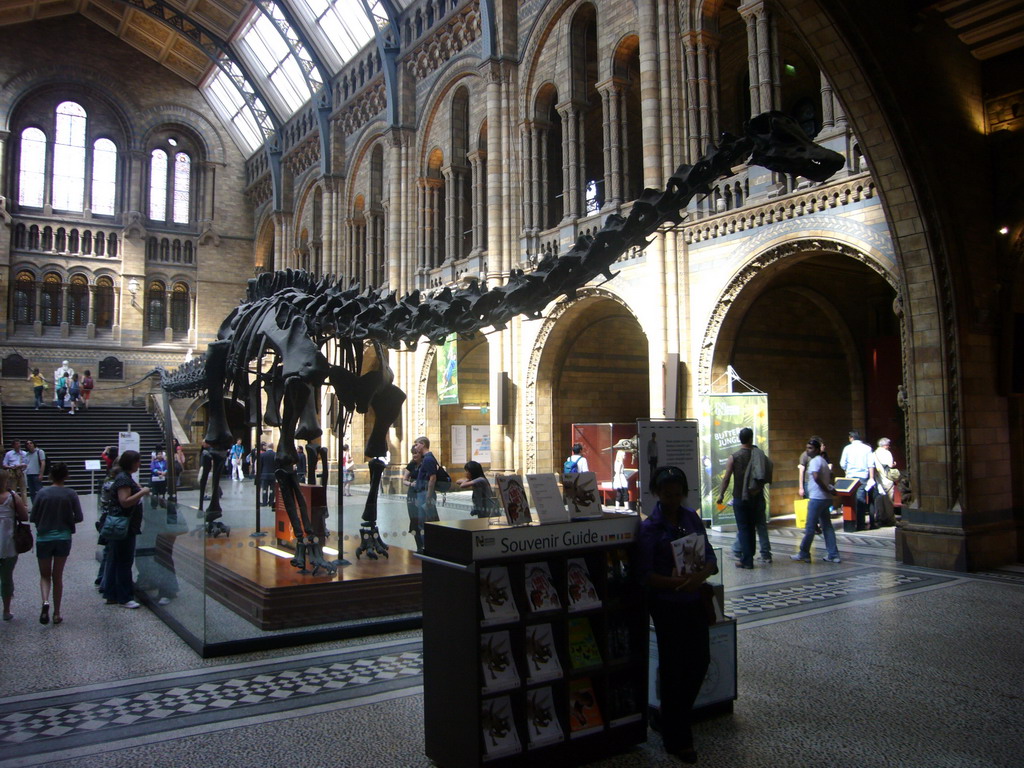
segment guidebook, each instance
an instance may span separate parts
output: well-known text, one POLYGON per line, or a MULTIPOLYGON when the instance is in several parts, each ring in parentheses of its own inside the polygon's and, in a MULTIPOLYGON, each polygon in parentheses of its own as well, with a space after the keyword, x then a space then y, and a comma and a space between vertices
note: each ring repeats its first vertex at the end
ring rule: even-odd
POLYGON ((520 680, 512 652, 510 636, 508 630, 490 633, 483 633, 480 638, 480 655, 484 681, 483 688, 483 693, 489 693, 512 689, 520 686, 520 680))
POLYGON ((519 615, 512 593, 507 569, 502 566, 487 568, 481 568, 479 574, 479 594, 482 610, 481 626, 488 626, 508 623, 518 621, 519 615))
POLYGON ((601 665, 602 659, 589 619, 585 617, 575 617, 568 620, 568 645, 570 662, 573 670, 585 669, 601 665))
POLYGON ((583 520, 600 518, 603 514, 596 476, 593 472, 563 474, 563 499, 567 507, 570 520, 583 520))
POLYGON ((481 718, 481 726, 484 744, 484 753, 485 759, 493 759, 504 756, 519 753, 522 749, 512 713, 511 703, 508 696, 482 701, 481 718))
POLYGON ((598 607, 602 604, 589 574, 586 563, 585 558, 572 558, 567 561, 567 589, 570 611, 580 611, 598 607))
POLYGON ((555 644, 552 628, 550 624, 527 626, 525 636, 525 658, 527 669, 527 680, 528 684, 561 678, 563 674, 555 644))
POLYGON ((672 550, 677 571, 681 575, 699 572, 705 566, 705 538, 703 534, 697 533, 691 533, 671 541, 672 550))
POLYGON ((521 475, 498 475, 496 479, 499 498, 503 507, 508 525, 522 525, 531 522, 532 517, 521 475))
POLYGON ((564 737, 555 708, 552 690, 549 686, 528 692, 526 703, 528 742, 528 748, 532 749, 549 744, 561 742, 564 737))
POLYGON ((525 576, 525 586, 528 604, 531 612, 535 613, 559 609, 561 605, 558 593, 554 586, 549 566, 545 561, 536 563, 527 563, 524 568, 525 576))
POLYGON ((571 738, 577 738, 603 729, 603 723, 594 688, 589 677, 585 677, 580 679, 571 681, 569 685, 569 714, 571 738))
POLYGON ((526 478, 536 510, 538 522, 544 524, 569 522, 569 517, 555 478, 554 474, 528 474, 526 478))

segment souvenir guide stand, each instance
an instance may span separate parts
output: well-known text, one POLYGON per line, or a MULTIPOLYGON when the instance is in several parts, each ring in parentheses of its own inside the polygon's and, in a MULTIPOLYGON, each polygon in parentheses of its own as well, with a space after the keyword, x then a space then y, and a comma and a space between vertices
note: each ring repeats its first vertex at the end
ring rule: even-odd
POLYGON ((475 519, 427 523, 423 561, 424 702, 426 754, 442 768, 525 765, 572 765, 587 762, 647 740, 648 619, 646 606, 631 577, 639 518, 626 515, 608 515, 594 520, 543 525, 497 526, 475 519))
POLYGON ((837 478, 834 482, 835 494, 841 501, 843 513, 843 532, 856 532, 857 528, 856 501, 857 492, 860 486, 860 480, 856 478, 837 478))

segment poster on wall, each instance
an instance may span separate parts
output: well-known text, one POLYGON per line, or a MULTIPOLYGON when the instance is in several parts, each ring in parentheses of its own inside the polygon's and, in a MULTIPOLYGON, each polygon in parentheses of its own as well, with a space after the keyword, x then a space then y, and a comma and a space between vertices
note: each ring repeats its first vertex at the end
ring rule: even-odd
POLYGON ((729 484, 722 507, 717 505, 717 497, 728 459, 740 447, 739 432, 744 426, 753 429, 755 444, 768 454, 768 406, 767 395, 762 393, 736 393, 704 396, 701 400, 701 495, 701 505, 703 516, 711 518, 713 527, 735 526, 735 517, 732 506, 732 494, 733 482, 729 484))
POLYGON ((686 474, 690 488, 688 498, 682 503, 691 508, 700 510, 700 484, 697 478, 700 472, 699 453, 699 430, 697 420, 637 420, 637 426, 640 472, 639 488, 642 507, 645 514, 650 514, 657 500, 650 489, 650 480, 654 469, 663 466, 676 466, 686 474))
POLYGON ((458 381, 458 360, 457 335, 453 332, 437 350, 436 368, 437 372, 437 392, 439 405, 449 405, 458 404, 459 400, 458 381))
POLYGON ((489 425, 473 425, 471 428, 471 459, 482 464, 490 463, 491 459, 490 438, 490 429, 489 425))
POLYGON ((450 458, 449 463, 454 466, 460 466, 466 463, 468 459, 467 425, 451 425, 451 439, 450 458))

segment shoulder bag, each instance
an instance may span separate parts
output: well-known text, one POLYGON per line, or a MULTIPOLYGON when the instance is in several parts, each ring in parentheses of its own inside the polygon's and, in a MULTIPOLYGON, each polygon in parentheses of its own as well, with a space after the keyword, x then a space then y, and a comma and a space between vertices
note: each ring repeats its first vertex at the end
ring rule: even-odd
POLYGON ((22 554, 28 552, 33 548, 34 542, 30 524, 16 520, 12 537, 14 543, 16 554, 22 554))
POLYGON ((99 532, 99 537, 107 542, 121 541, 127 538, 129 530, 130 519, 130 515, 118 515, 106 512, 101 526, 99 532))

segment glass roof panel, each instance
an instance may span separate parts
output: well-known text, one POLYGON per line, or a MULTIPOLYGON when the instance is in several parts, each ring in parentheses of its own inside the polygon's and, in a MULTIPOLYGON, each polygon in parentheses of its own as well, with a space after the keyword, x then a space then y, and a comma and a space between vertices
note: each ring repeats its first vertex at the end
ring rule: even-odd
POLYGON ((257 12, 248 28, 241 36, 237 51, 252 71, 268 78, 266 94, 275 104, 281 117, 287 119, 313 96, 302 69, 275 23, 263 13, 257 12))
POLYGON ((211 79, 202 90, 207 99, 224 122, 234 128, 233 137, 245 156, 250 156, 262 145, 263 139, 262 134, 251 112, 247 107, 244 100, 229 76, 222 70, 218 69, 216 76, 211 79))
POLYGON ((327 49, 335 72, 367 45, 374 38, 374 29, 360 0, 293 0, 290 4, 315 32, 321 49, 327 49))

